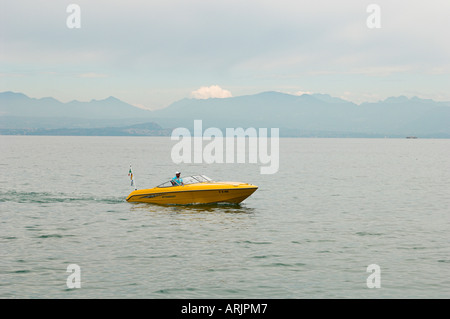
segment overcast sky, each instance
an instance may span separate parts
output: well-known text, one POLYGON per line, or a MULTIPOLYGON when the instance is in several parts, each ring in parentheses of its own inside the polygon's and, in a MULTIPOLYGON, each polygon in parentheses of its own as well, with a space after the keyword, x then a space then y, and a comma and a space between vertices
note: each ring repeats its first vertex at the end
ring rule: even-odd
POLYGON ((302 92, 325 93, 359 103, 365 101, 376 101, 391 96, 407 95, 450 101, 450 0, 375 0, 371 1, 351 0, 330 1, 316 0, 166 0, 162 1, 64 0, 0 0, 0 91, 22 92, 32 97, 52 96, 64 102, 75 100, 86 101, 114 96, 128 103, 151 109, 161 108, 185 97, 201 98, 211 96, 224 97, 254 94, 269 90, 297 94, 302 92), (68 4, 77 3, 81 10, 81 28, 68 28, 66 19, 72 14, 66 12, 68 4), (379 4, 381 28, 369 28, 366 21, 372 13, 366 10, 370 4, 379 4))

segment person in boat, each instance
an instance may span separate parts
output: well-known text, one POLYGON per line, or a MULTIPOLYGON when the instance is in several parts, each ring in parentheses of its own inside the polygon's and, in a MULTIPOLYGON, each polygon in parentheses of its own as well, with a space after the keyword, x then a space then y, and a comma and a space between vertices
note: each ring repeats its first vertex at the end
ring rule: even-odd
POLYGON ((182 178, 180 178, 181 173, 177 171, 175 174, 176 176, 172 178, 171 182, 173 186, 183 186, 184 184, 182 178))

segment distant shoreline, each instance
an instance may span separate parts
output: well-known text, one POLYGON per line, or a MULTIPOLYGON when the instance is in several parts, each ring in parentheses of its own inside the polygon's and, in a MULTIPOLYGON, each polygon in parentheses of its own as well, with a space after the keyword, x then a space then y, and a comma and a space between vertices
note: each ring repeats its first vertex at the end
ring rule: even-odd
MULTIPOLYGON (((108 130, 96 129, 0 129, 0 136, 60 136, 71 137, 75 136, 86 137, 170 137, 172 130, 164 129, 157 131, 122 131, 118 129, 114 133, 108 130)), ((291 134, 283 134, 281 130, 279 138, 343 138, 366 139, 434 139, 450 139, 450 136, 446 134, 434 134, 423 136, 406 136, 395 134, 390 135, 378 134, 363 134, 343 132, 315 132, 291 134)))

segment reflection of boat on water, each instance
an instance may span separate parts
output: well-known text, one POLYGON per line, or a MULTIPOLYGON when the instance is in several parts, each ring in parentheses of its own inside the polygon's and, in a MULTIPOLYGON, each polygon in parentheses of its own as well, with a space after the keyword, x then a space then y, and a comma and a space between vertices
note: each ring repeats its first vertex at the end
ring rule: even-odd
POLYGON ((146 189, 136 190, 130 193, 126 200, 129 202, 137 202, 163 204, 189 204, 228 203, 240 203, 256 191, 259 187, 247 183, 233 182, 216 182, 204 175, 193 175, 183 179, 183 186, 173 186, 171 180, 160 185, 150 189, 146 189))
POLYGON ((410 139, 417 139, 417 137, 415 136, 408 136, 405 138, 410 139))

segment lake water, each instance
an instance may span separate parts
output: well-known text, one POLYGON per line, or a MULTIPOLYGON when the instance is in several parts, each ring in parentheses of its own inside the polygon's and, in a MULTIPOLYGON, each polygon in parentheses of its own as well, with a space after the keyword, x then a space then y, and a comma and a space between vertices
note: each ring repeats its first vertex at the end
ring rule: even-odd
POLYGON ((260 175, 260 164, 173 164, 170 154, 174 142, 165 137, 62 137, 0 136, 0 256, 0 298, 358 298, 450 298, 450 140, 415 139, 280 139, 280 170, 274 175, 260 175), (168 206, 129 203, 124 200, 131 190, 128 171, 131 162, 138 188, 151 188, 172 177, 176 170, 181 170, 183 176, 202 173, 216 180, 235 180, 259 185, 259 189, 240 205, 168 206), (71 263, 80 266, 81 288, 68 288, 66 281, 70 273, 66 269, 71 263), (373 264, 379 265, 378 288, 369 288, 367 267, 373 264))

